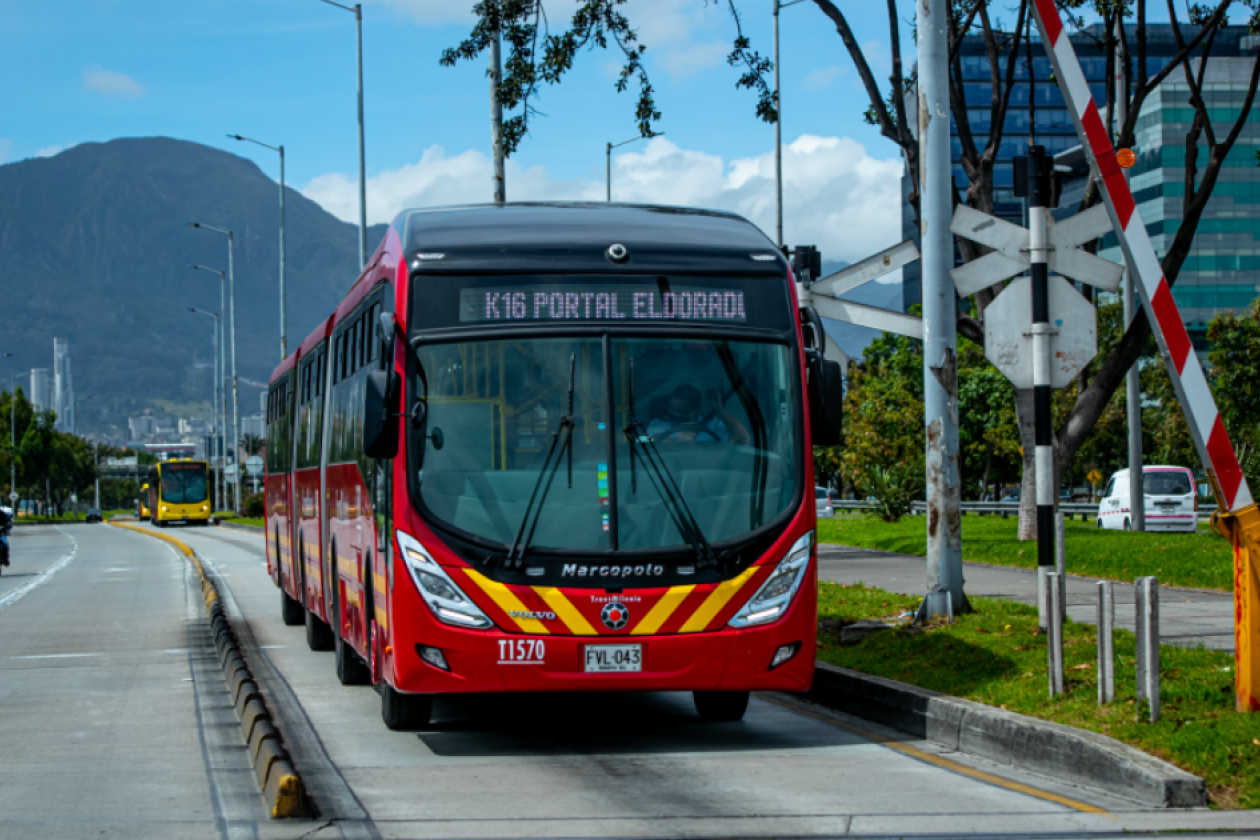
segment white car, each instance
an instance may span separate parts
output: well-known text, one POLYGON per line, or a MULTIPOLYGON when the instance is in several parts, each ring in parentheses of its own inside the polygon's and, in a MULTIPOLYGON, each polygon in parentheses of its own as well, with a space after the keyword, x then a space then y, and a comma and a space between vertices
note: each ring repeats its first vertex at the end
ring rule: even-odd
POLYGON ((816 513, 818 518, 834 518, 834 509, 832 505, 828 490, 826 488, 816 487, 816 513))
MULTIPOLYGON (((1193 532, 1197 530, 1198 497, 1192 472, 1183 466, 1143 466, 1143 486, 1146 531, 1176 531, 1193 532)), ((1115 473, 1108 482, 1099 506, 1098 528, 1130 530, 1132 526, 1132 515, 1129 492, 1129 469, 1124 469, 1115 473)))

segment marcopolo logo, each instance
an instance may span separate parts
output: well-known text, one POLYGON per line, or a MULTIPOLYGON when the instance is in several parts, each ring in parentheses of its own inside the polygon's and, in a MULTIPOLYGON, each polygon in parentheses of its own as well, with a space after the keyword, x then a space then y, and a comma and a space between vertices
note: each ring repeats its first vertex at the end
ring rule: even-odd
POLYGON ((529 619, 542 621, 547 620, 555 620, 557 615, 553 612, 541 612, 517 610, 513 610, 508 613, 513 619, 529 619))
POLYGON ((629 565, 593 566, 573 564, 565 564, 562 568, 562 577, 630 577, 661 576, 664 572, 664 565, 641 565, 633 566, 629 565))

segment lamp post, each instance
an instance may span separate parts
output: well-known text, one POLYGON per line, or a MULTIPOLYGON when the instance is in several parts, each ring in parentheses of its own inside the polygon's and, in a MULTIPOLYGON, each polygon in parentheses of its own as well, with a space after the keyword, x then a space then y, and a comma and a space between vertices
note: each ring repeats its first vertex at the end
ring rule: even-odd
MULTIPOLYGON (((15 461, 13 457, 16 451, 16 439, 15 435, 16 423, 16 415, 15 411, 16 401, 16 392, 15 381, 18 376, 30 376, 31 372, 24 372, 22 373, 11 373, 11 386, 10 391, 11 413, 10 429, 11 435, 10 445, 11 467, 11 493, 16 491, 16 476, 15 461)), ((4 357, 10 357, 14 354, 8 353, 4 357)))
POLYGON ((280 189, 279 204, 280 216, 279 317, 281 361, 287 357, 286 327, 287 323, 286 314, 286 225, 285 202, 285 149, 283 145, 275 146, 241 135, 226 135, 234 140, 249 142, 279 152, 279 185, 280 189))
POLYGON ((606 143, 606 201, 611 202, 611 150, 620 146, 643 139, 651 139, 652 137, 663 136, 666 132, 661 132, 648 135, 641 135, 616 143, 606 143))
MULTIPOLYGON (((217 403, 218 399, 220 378, 219 369, 219 314, 210 312, 194 307, 187 307, 189 312, 213 318, 212 349, 212 354, 214 358, 215 384, 212 394, 212 414, 216 431, 220 429, 217 403)), ((216 481, 217 509, 223 510, 223 493, 222 486, 223 482, 220 474, 216 481)), ((213 457, 209 460, 213 462, 213 457)))
MULTIPOLYGON (((231 350, 232 416, 233 441, 239 437, 239 407, 237 373, 237 355, 236 351, 234 277, 233 234, 231 230, 222 229, 190 221, 188 226, 220 233, 227 237, 229 258, 228 279, 229 292, 228 297, 228 330, 230 334, 231 350)), ((239 481, 233 483, 233 509, 239 516, 241 513, 241 502, 239 481)))
POLYGON ((359 226, 359 245, 360 267, 366 266, 368 254, 367 247, 366 214, 365 148, 364 131, 364 112, 362 42, 362 20, 361 3, 349 6, 329 0, 321 0, 325 3, 353 13, 356 19, 357 41, 356 55, 357 59, 358 117, 359 153, 359 195, 360 199, 359 226))
MULTIPOLYGON (((225 325, 221 320, 217 325, 219 330, 218 353, 218 372, 216 376, 216 396, 220 409, 219 416, 222 422, 216 429, 220 443, 215 456, 226 460, 227 403, 225 382, 226 372, 225 346, 226 344, 225 325)), ((225 272, 199 265, 191 265, 190 268, 204 270, 219 275, 220 281, 221 313, 226 309, 225 290, 226 277, 225 272)), ((221 498, 220 510, 224 509, 222 503, 226 500, 221 498)), ((220 464, 220 470, 224 469, 224 464, 220 464)))
POLYGON ((774 76, 774 100, 776 112, 775 129, 775 165, 776 187, 776 228, 777 242, 780 248, 784 248, 782 182, 782 138, 781 134, 782 114, 780 79, 779 24, 779 13, 781 9, 797 4, 803 0, 790 0, 786 2, 775 0, 773 6, 774 76))

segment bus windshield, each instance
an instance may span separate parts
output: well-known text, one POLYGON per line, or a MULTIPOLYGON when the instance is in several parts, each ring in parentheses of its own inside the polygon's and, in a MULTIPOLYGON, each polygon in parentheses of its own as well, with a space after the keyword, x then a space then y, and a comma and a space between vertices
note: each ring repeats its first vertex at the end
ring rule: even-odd
POLYGON ((698 338, 635 338, 612 336, 572 338, 510 338, 422 345, 418 350, 420 394, 429 407, 418 490, 424 512, 440 522, 485 540, 511 546, 537 485, 540 499, 534 502, 537 523, 529 551, 684 549, 689 542, 662 487, 672 483, 708 542, 729 541, 765 525, 787 510, 799 484, 798 419, 789 347, 783 343, 698 338), (544 498, 539 475, 562 425, 569 442, 544 498), (563 424, 572 388, 572 424, 563 424))
POLYGON ((205 502, 208 496, 207 468, 205 464, 164 464, 161 468, 161 501, 171 504, 189 504, 205 502))

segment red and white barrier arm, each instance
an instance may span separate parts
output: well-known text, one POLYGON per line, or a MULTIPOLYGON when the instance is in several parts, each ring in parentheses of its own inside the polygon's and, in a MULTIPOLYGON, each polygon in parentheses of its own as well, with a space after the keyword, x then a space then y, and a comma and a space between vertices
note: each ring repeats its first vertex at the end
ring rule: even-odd
POLYGON ((1172 381, 1203 463, 1209 464, 1224 495, 1225 508, 1233 513, 1254 503, 1211 392, 1144 225, 1106 129, 1054 0, 1034 0, 1037 22, 1059 85, 1064 93, 1078 133, 1101 178, 1102 192, 1131 274, 1136 273, 1138 291, 1170 371, 1172 381))

